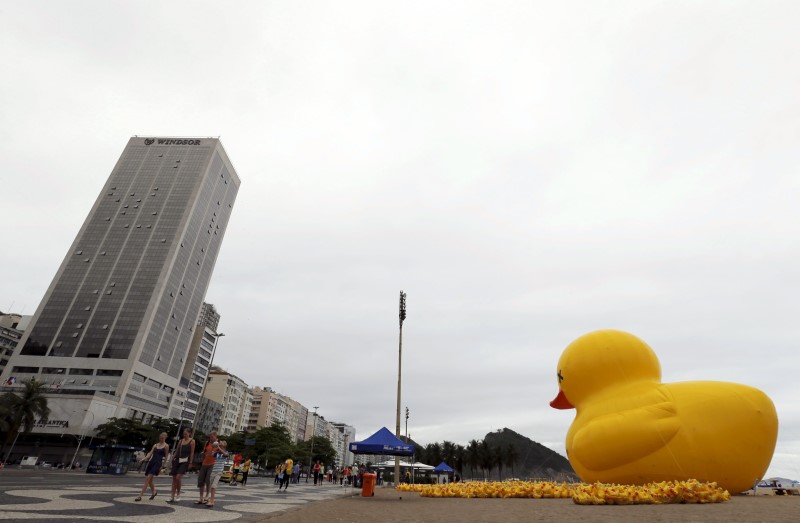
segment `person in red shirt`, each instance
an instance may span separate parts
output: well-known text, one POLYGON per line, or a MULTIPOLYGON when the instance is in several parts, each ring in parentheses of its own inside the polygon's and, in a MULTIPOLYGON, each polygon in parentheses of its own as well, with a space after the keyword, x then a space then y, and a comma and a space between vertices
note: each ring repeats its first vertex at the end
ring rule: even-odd
POLYGON ((314 485, 316 485, 318 481, 318 478, 321 482, 320 474, 320 470, 321 468, 319 460, 318 462, 317 460, 313 468, 314 485))
POLYGON ((233 458, 232 475, 229 485, 232 486, 236 485, 241 463, 243 459, 242 454, 235 454, 233 458))

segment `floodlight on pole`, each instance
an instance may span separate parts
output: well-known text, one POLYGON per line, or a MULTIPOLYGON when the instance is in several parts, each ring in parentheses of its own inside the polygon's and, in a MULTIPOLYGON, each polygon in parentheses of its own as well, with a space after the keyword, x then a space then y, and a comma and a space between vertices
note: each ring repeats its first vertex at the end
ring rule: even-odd
MULTIPOLYGON (((406 318, 406 293, 401 290, 399 301, 399 344, 398 367, 397 399, 396 420, 396 431, 395 435, 398 439, 400 435, 401 403, 401 385, 402 353, 402 335, 403 323, 406 318)), ((400 462, 399 457, 395 456, 394 484, 397 485, 399 481, 400 469, 400 462)))
POLYGON ((306 477, 306 483, 308 483, 309 477, 311 475, 313 456, 314 442, 314 438, 316 434, 316 422, 318 406, 314 406, 314 416, 312 433, 311 438, 311 447, 309 459, 309 468, 306 477))
POLYGON ((409 409, 406 405, 405 410, 405 429, 406 443, 408 443, 408 437, 409 439, 408 430, 408 421, 410 413, 409 409))

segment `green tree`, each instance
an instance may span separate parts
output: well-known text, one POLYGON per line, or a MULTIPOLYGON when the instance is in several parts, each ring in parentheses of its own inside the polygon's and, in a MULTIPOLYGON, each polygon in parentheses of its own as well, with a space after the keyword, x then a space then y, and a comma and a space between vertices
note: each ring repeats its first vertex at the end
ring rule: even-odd
POLYGON ((512 476, 514 476, 514 467, 519 457, 518 452, 514 444, 510 442, 505 449, 504 454, 504 462, 506 466, 510 468, 512 476))
MULTIPOLYGON (((442 460, 449 465, 454 467, 455 461, 455 455, 456 445, 452 442, 446 440, 441 443, 442 455, 442 460)), ((431 461, 433 462, 429 462, 430 465, 437 466, 441 461, 435 462, 431 461)))
POLYGON ((442 460, 442 446, 438 443, 432 443, 425 446, 424 459, 423 461, 434 466, 438 465, 442 460))
POLYGON ((502 482, 502 472, 505 461, 505 454, 504 450, 500 447, 494 447, 492 451, 493 456, 494 460, 494 464, 498 469, 498 479, 502 482))
POLYGON ((244 431, 239 431, 229 435, 220 435, 218 439, 227 441, 228 451, 235 454, 246 454, 245 440, 253 438, 251 434, 244 431))
POLYGON ((481 466, 484 471, 484 478, 487 479, 491 476, 491 472, 495 463, 495 460, 493 450, 487 441, 484 438, 479 445, 479 453, 481 466))
POLYGON ((469 441, 466 451, 467 453, 466 459, 471 471, 472 477, 474 478, 477 469, 480 464, 480 445, 478 441, 474 439, 469 441))
POLYGON ((293 458, 297 461, 299 458, 302 466, 308 466, 310 456, 312 464, 318 460, 323 464, 327 465, 335 463, 337 454, 331 442, 327 437, 315 436, 307 441, 298 442, 294 447, 293 452, 293 458), (313 438, 313 455, 311 452, 311 442, 313 438))
POLYGON ((454 462, 453 467, 456 472, 463 478, 463 470, 467 460, 467 452, 466 448, 461 444, 456 445, 454 462))
POLYGON ((151 426, 142 424, 139 420, 111 417, 106 423, 99 425, 96 429, 97 437, 105 439, 107 443, 135 446, 137 447, 146 446, 153 434, 153 430, 151 426))
POLYGON ((24 382, 24 387, 20 394, 14 393, 7 393, 3 398, 3 409, 6 413, 6 421, 2 424, 7 427, 6 432, 6 437, 0 450, 4 450, 6 443, 10 443, 21 432, 30 433, 37 419, 46 421, 50 413, 47 400, 44 396, 45 388, 44 383, 32 380, 24 382))
POLYGON ((158 442, 159 435, 164 431, 167 435, 167 443, 171 446, 175 441, 176 435, 179 440, 182 435, 178 435, 178 426, 185 427, 187 422, 183 422, 178 418, 161 418, 150 424, 151 434, 148 438, 148 443, 151 445, 158 442))
POLYGON ((12 412, 10 405, 12 393, 6 393, 0 397, 0 431, 5 435, 11 426, 12 412))
POLYGON ((262 428, 254 432, 248 434, 247 439, 255 439, 255 446, 246 446, 244 455, 250 458, 261 467, 271 468, 283 460, 292 453, 293 447, 290 434, 286 428, 281 423, 273 423, 271 426, 262 428))

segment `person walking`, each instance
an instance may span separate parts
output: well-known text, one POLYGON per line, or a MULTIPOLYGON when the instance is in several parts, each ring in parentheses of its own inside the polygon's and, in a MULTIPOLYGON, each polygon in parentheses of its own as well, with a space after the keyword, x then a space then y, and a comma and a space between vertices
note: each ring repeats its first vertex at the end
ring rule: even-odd
POLYGON ((167 433, 163 432, 159 435, 159 442, 153 445, 149 453, 140 460, 140 463, 149 460, 145 473, 146 477, 140 493, 135 501, 141 501, 148 486, 150 487, 152 493, 149 499, 152 500, 157 496, 157 491, 154 484, 154 476, 158 476, 164 463, 166 463, 170 454, 169 447, 166 442, 167 433))
POLYGON ((216 462, 216 456, 219 446, 218 438, 216 430, 209 433, 209 440, 204 447, 201 466, 198 472, 198 477, 199 499, 194 504, 207 504, 209 499, 204 496, 210 496, 211 480, 211 472, 216 462))
POLYGON ((193 430, 187 427, 183 431, 183 437, 179 442, 173 456, 172 465, 170 473, 172 477, 171 493, 170 498, 167 502, 170 503, 179 502, 182 485, 182 477, 188 471, 190 463, 194 461, 195 447, 195 440, 192 438, 193 430))
POLYGON ((297 484, 299 484, 299 480, 301 467, 299 463, 295 463, 295 464, 292 471, 292 483, 297 484))
POLYGON ((248 457, 244 462, 242 466, 242 477, 241 486, 245 486, 247 482, 248 477, 251 465, 251 461, 248 457))
POLYGON ((293 461, 291 457, 288 457, 285 461, 282 468, 281 475, 281 482, 279 486, 279 492, 283 486, 285 492, 287 490, 293 469, 293 461))
POLYGON ((228 486, 235 486, 238 481, 238 477, 242 460, 241 454, 234 454, 233 458, 232 475, 231 480, 228 486))
POLYGON ((319 461, 318 459, 314 465, 313 469, 314 485, 318 485, 317 484, 320 474, 321 466, 319 461))
POLYGON ((214 452, 215 462, 211 469, 209 489, 210 489, 210 497, 206 503, 207 508, 213 508, 215 504, 215 496, 217 488, 225 467, 226 459, 225 459, 228 455, 226 441, 219 441, 218 446, 214 452))

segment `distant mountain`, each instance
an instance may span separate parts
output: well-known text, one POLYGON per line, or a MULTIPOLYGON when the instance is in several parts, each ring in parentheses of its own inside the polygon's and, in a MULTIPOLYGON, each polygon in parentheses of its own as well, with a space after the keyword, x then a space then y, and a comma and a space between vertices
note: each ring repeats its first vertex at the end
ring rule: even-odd
MULTIPOLYGON (((578 479, 567 458, 548 448, 508 428, 486 434, 484 440, 493 448, 499 447, 504 449, 511 445, 515 447, 518 457, 518 461, 514 468, 513 475, 520 478, 543 478, 559 480, 578 479)), ((510 470, 503 470, 503 477, 510 477, 512 473, 510 470)), ((496 469, 491 475, 497 476, 496 469)))

